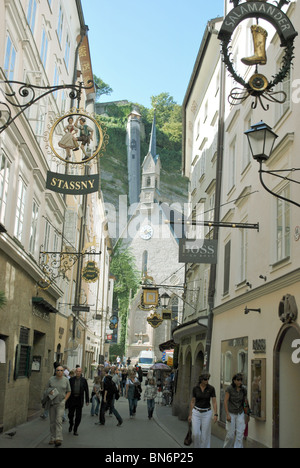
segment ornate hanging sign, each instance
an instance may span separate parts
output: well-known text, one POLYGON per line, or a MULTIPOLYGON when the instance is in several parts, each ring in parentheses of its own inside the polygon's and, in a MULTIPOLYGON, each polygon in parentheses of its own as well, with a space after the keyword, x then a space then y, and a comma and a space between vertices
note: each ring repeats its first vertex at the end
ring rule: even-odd
POLYGON ((277 6, 271 4, 266 0, 254 1, 256 0, 248 0, 242 4, 240 0, 230 0, 235 6, 225 18, 218 36, 221 42, 224 61, 228 70, 236 82, 240 84, 244 89, 234 88, 231 92, 229 98, 229 102, 234 105, 241 103, 251 96, 256 99, 252 104, 252 108, 256 108, 259 101, 264 110, 268 110, 269 106, 263 103, 263 98, 271 102, 284 103, 288 97, 283 91, 275 92, 273 90, 276 85, 282 82, 289 74, 294 56, 294 41, 298 34, 295 30, 293 25, 288 17, 282 10, 283 6, 291 2, 288 0, 281 0, 277 2, 277 6), (251 26, 251 32, 253 40, 254 52, 252 56, 246 57, 240 60, 245 65, 250 66, 255 66, 255 72, 247 82, 239 75, 231 58, 230 43, 234 32, 241 22, 250 18, 256 18, 258 23, 251 26), (259 72, 258 66, 263 66, 267 64, 267 59, 266 42, 268 33, 259 23, 259 19, 263 19, 273 25, 279 35, 281 42, 281 47, 285 49, 281 68, 278 73, 269 80, 266 76, 259 72))
POLYGON ((99 279, 100 271, 95 261, 88 261, 82 270, 82 277, 85 282, 90 283, 94 283, 99 279))
POLYGON ((147 318, 147 322, 151 325, 152 328, 157 328, 163 323, 163 319, 156 313, 158 312, 154 312, 147 318))

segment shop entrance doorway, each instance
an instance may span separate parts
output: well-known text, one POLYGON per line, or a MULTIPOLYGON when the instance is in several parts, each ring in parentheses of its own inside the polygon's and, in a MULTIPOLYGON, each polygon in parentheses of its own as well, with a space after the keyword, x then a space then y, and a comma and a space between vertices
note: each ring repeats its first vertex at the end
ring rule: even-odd
POLYGON ((274 423, 273 438, 273 448, 299 448, 299 433, 300 407, 299 399, 300 377, 300 351, 298 354, 300 335, 300 329, 297 324, 291 323, 283 326, 278 336, 274 350, 274 408, 273 419, 274 423))

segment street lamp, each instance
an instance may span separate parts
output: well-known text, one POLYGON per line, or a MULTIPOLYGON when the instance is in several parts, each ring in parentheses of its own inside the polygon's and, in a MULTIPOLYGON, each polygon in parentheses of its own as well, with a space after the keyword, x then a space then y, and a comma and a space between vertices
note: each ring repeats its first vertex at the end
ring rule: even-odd
POLYGON ((244 132, 248 139, 248 141, 253 158, 259 162, 267 161, 270 157, 274 147, 275 142, 278 137, 272 130, 268 125, 262 121, 257 124, 253 125, 248 131, 244 132))
POLYGON ((270 157, 274 148, 275 143, 278 136, 269 126, 262 121, 258 122, 260 123, 254 125, 248 130, 244 132, 247 137, 253 159, 259 162, 260 166, 259 173, 260 177, 260 181, 265 190, 274 196, 280 199, 288 202, 300 207, 300 204, 284 197, 275 192, 271 191, 266 185, 263 179, 263 173, 267 173, 280 178, 284 180, 288 180, 292 182, 296 182, 296 181, 278 174, 280 172, 292 172, 299 169, 289 169, 273 171, 269 171, 263 170, 263 162, 267 162, 270 157))
POLYGON ((163 309, 166 309, 170 298, 170 297, 166 292, 164 293, 160 296, 161 305, 163 309))

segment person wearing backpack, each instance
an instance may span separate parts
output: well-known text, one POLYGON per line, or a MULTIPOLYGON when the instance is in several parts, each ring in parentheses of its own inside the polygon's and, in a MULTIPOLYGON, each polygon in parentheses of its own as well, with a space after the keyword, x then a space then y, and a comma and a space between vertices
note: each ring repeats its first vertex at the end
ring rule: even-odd
POLYGON ((103 395, 101 405, 99 421, 99 425, 105 425, 105 413, 109 408, 118 421, 117 426, 122 426, 123 421, 120 415, 116 409, 115 410, 114 403, 115 399, 114 397, 117 390, 115 383, 114 383, 110 374, 107 374, 103 382, 103 395))

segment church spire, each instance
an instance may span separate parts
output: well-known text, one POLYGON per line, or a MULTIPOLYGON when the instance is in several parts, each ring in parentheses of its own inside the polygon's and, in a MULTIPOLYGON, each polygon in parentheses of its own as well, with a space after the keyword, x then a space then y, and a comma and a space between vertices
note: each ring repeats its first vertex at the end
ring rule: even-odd
POLYGON ((161 164, 159 155, 155 152, 157 151, 156 144, 156 110, 154 110, 154 115, 151 134, 148 154, 146 156, 142 165, 142 185, 141 190, 140 201, 144 204, 152 204, 160 200, 160 180, 161 164))

